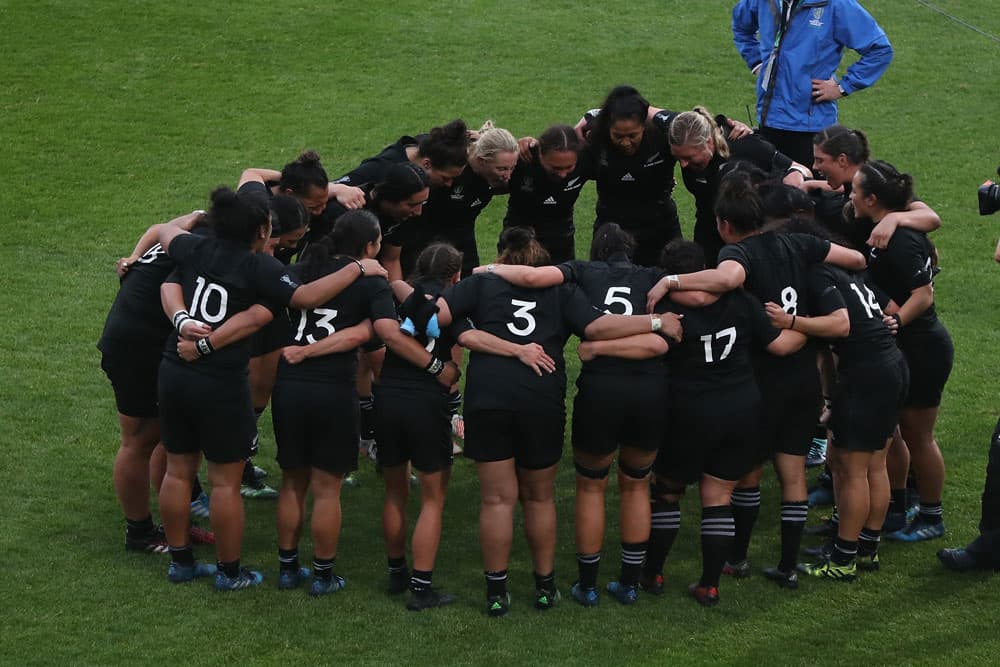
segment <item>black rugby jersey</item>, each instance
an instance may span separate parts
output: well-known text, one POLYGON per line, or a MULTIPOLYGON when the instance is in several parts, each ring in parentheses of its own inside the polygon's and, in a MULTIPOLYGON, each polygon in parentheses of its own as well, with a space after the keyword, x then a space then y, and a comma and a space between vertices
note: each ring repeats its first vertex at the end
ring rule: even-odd
POLYGON ((717 302, 698 308, 688 307, 667 299, 665 305, 668 311, 682 315, 683 340, 672 345, 666 359, 671 372, 670 389, 673 401, 698 414, 726 415, 730 410, 747 407, 758 401, 760 397, 756 382, 751 352, 758 351, 773 342, 780 333, 771 326, 761 303, 742 289, 721 294, 717 302))
MULTIPOLYGON (((109 351, 112 346, 124 344, 141 349, 146 347, 161 350, 168 335, 173 329, 172 323, 164 313, 160 296, 160 286, 174 270, 175 262, 157 242, 131 265, 120 281, 120 287, 107 317, 102 335, 97 345, 102 352, 109 351)), ((191 232, 199 236, 211 235, 211 228, 206 225, 200 225, 191 232)))
MULTIPOLYGON (((406 221, 412 225, 409 243, 404 244, 401 260, 404 275, 410 274, 420 252, 434 241, 445 241, 455 246, 471 261, 477 254, 475 223, 482 210, 489 204, 495 193, 485 179, 477 174, 471 167, 467 167, 454 181, 452 186, 431 187, 430 194, 417 224, 417 218, 406 221)), ((463 274, 468 267, 468 262, 463 262, 463 274)))
MULTIPOLYGON (((645 313, 646 295, 662 274, 659 269, 634 266, 623 253, 611 257, 608 262, 592 261, 571 261, 559 265, 565 281, 575 283, 579 286, 595 308, 611 314, 636 315, 645 313)), ((583 372, 612 373, 652 373, 661 374, 665 371, 662 358, 643 360, 633 360, 608 357, 599 357, 582 365, 583 372)))
POLYGON ((468 317, 476 328, 517 344, 539 343, 556 363, 556 371, 540 376, 517 359, 475 352, 471 353, 466 377, 465 411, 497 409, 552 413, 564 411, 566 380, 563 348, 571 332, 581 337, 586 327, 603 313, 590 305, 586 296, 574 284, 536 290, 514 286, 492 274, 476 274, 447 289, 442 295, 455 319, 468 317))
POLYGON ((696 215, 694 238, 706 252, 706 263, 710 266, 714 265, 718 251, 725 245, 717 231, 714 207, 721 181, 739 162, 746 162, 776 177, 784 174, 792 164, 792 160, 780 152, 771 144, 758 135, 751 135, 738 140, 728 140, 731 156, 727 159, 716 154, 704 170, 695 170, 690 167, 682 168, 681 173, 685 188, 695 197, 696 215))
POLYGON ((813 314, 817 316, 826 315, 843 308, 847 309, 850 321, 850 333, 846 338, 831 339, 831 345, 839 360, 839 366, 846 369, 862 364, 883 360, 887 362, 895 360, 899 352, 892 334, 882 320, 883 313, 875 292, 866 285, 863 275, 844 271, 836 267, 821 263, 811 266, 808 273, 809 291, 813 314))
MULTIPOLYGON (((413 224, 419 222, 420 218, 416 217, 400 222, 380 213, 369 191, 365 195, 365 204, 364 209, 376 215, 379 221, 383 245, 400 246, 405 246, 408 240, 413 238, 413 224)), ((314 242, 329 234, 338 218, 349 210, 335 200, 331 200, 319 220, 314 220, 305 238, 310 242, 314 242)))
MULTIPOLYGON (((887 293, 892 300, 900 306, 908 300, 913 290, 933 283, 932 260, 932 246, 926 234, 907 228, 900 227, 895 232, 884 250, 868 248, 869 273, 873 282, 887 293)), ((934 303, 905 327, 909 329, 924 329, 933 327, 937 320, 934 303)))
POLYGON ((530 162, 518 161, 510 180, 508 206, 503 222, 503 227, 522 226, 533 228, 539 241, 544 245, 546 241, 560 239, 570 235, 574 232, 574 206, 586 181, 590 179, 590 166, 586 160, 578 159, 575 169, 565 178, 558 178, 548 173, 540 162, 538 146, 532 148, 532 158, 530 162))
MULTIPOLYGON (((170 256, 176 263, 186 305, 191 316, 217 329, 236 314, 264 301, 273 310, 287 305, 299 284, 286 273, 286 267, 269 255, 252 252, 245 247, 230 241, 184 234, 174 238, 169 245, 170 256)), ((165 359, 182 364, 189 364, 207 373, 219 375, 246 374, 250 351, 249 337, 233 343, 193 362, 184 362, 176 353, 177 336, 175 331, 168 338, 164 353, 165 359)))
MULTIPOLYGON (((316 342, 342 329, 356 325, 367 319, 395 318, 395 311, 390 290, 387 281, 379 276, 366 276, 360 278, 320 307, 307 309, 288 309, 291 328, 288 346, 301 346, 316 342)), ((343 352, 308 358, 297 364, 289 364, 282 358, 279 364, 278 378, 323 382, 351 378, 356 374, 357 358, 355 349, 343 352)), ((322 275, 330 275, 355 261, 346 257, 336 257, 331 259, 323 269, 322 275)), ((301 283, 306 265, 300 264, 289 268, 289 273, 295 281, 301 283)))
POLYGON ((381 181, 386 171, 391 165, 408 161, 407 148, 418 146, 421 139, 424 135, 413 137, 404 135, 394 143, 386 147, 375 156, 365 159, 354 169, 335 180, 334 183, 348 185, 365 189, 369 189, 381 181))
MULTIPOLYGON (((399 356, 389 349, 386 354, 379 381, 380 385, 411 389, 443 391, 443 386, 429 373, 399 356)), ((452 361, 451 352, 460 334, 472 328, 472 324, 466 318, 457 319, 449 326, 441 329, 441 336, 436 339, 429 339, 425 333, 418 333, 415 338, 435 357, 443 362, 452 361)), ((441 282, 428 279, 418 281, 415 289, 422 290, 426 294, 439 295, 444 286, 441 282)))
MULTIPOLYGON (((809 315, 807 272, 809 266, 823 261, 829 252, 830 242, 808 234, 764 232, 726 246, 719 252, 719 263, 728 260, 739 262, 746 274, 743 286, 762 303, 773 302, 780 305, 787 313, 809 315)), ((759 356, 759 361, 763 364, 759 378, 761 382, 780 381, 785 372, 799 374, 806 373, 815 374, 815 356, 810 344, 788 357, 759 356)))
MULTIPOLYGON (((641 143, 634 154, 626 155, 610 146, 592 145, 581 151, 580 160, 586 162, 596 182, 598 197, 596 208, 596 223, 616 222, 628 230, 659 225, 676 220, 676 212, 671 196, 675 185, 674 168, 676 161, 672 155, 666 133, 677 112, 661 111, 645 127, 641 143)), ((587 113, 588 125, 592 125, 597 115, 595 110, 587 113)))

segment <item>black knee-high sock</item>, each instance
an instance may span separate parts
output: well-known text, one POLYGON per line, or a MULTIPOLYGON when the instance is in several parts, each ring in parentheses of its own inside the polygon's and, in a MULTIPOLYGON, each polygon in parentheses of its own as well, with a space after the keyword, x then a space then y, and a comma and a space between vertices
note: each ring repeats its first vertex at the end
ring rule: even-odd
POLYGON ((645 578, 650 579, 662 573, 664 563, 680 528, 681 512, 679 503, 659 499, 651 501, 651 530, 642 571, 645 578))
POLYGON ((751 536, 759 514, 761 496, 759 487, 736 488, 731 497, 732 515, 735 522, 735 538, 733 542, 732 553, 728 555, 727 560, 731 563, 736 563, 746 560, 751 536))
POLYGON ((732 549, 735 533, 735 525, 732 506, 709 506, 702 509, 701 536, 703 567, 700 586, 718 587, 722 567, 732 549))
POLYGON ((626 586, 634 586, 638 584, 641 569, 646 551, 646 543, 631 543, 621 542, 621 567, 619 579, 620 583, 626 586))
POLYGON ((599 570, 601 557, 601 552, 597 552, 592 554, 586 554, 578 553, 577 556, 579 580, 580 587, 584 589, 595 588, 599 570))
POLYGON ((781 508, 781 558, 777 568, 784 572, 791 572, 797 564, 798 553, 801 545, 801 540, 808 513, 808 505, 807 500, 793 502, 783 502, 781 508))

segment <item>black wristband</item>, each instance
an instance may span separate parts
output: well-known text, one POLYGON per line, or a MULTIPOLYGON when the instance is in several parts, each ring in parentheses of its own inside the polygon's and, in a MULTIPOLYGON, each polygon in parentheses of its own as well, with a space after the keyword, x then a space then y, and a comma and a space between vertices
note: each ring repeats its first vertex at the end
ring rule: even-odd
POLYGON ((898 312, 894 313, 889 317, 893 318, 896 321, 897 325, 900 329, 904 327, 901 321, 901 318, 898 312))
POLYGON ((434 356, 433 355, 430 361, 425 367, 424 370, 434 376, 439 376, 442 372, 444 368, 444 364, 441 360, 434 356))
POLYGON ((196 348, 199 356, 206 356, 210 354, 215 351, 215 349, 210 342, 208 337, 199 339, 196 343, 196 348))

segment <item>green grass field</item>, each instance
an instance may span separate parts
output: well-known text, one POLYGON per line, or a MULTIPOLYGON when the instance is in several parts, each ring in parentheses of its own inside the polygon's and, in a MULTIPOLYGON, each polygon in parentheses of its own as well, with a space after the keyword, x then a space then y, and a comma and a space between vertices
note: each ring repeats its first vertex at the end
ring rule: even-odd
MULTIPOLYGON (((415 615, 385 595, 379 481, 368 462, 362 464, 363 487, 343 492, 344 526, 337 566, 349 588, 328 600, 277 592, 273 502, 249 502, 244 561, 265 569, 265 587, 237 595, 217 595, 205 583, 173 588, 164 578, 167 559, 123 553, 123 524, 110 479, 118 435, 113 397, 94 346, 118 284, 111 266, 149 225, 205 205, 214 185, 234 184, 244 166, 279 167, 307 147, 318 149, 332 177, 399 137, 460 116, 474 126, 489 117, 519 136, 538 133, 554 121, 573 121, 617 83, 630 82, 661 107, 688 108, 698 103, 745 120, 754 85, 729 38, 729 2, 638 1, 620 4, 467 0, 445 3, 200 2, 0 0, 0 146, 2 161, 0 269, 0 448, 0 596, 3 664, 213 663, 494 664, 546 663, 721 664, 997 664, 1000 578, 986 574, 947 575, 933 556, 940 546, 963 544, 975 535, 988 439, 997 415, 998 267, 991 259, 1000 217, 978 218, 974 189, 1000 162, 1000 45, 910 0, 866 0, 896 47, 896 59, 878 86, 841 102, 842 121, 869 131, 875 155, 915 174, 920 195, 942 215, 937 306, 958 350, 937 432, 950 471, 945 494, 948 537, 935 543, 883 546, 883 570, 850 586, 808 581, 796 593, 783 592, 759 577, 723 583, 721 607, 704 611, 682 595, 699 570, 696 503, 687 502, 681 537, 670 560, 666 596, 623 609, 608 598, 593 611, 568 603, 542 616, 529 607, 532 584, 526 546, 518 531, 511 566, 512 614, 498 621, 485 618, 477 531, 478 491, 471 463, 457 461, 435 581, 461 597, 453 608, 415 615)), ((567 455, 557 485, 560 520, 557 571, 564 593, 575 576, 572 521, 573 472, 567 455)), ((769 476, 751 562, 765 566, 777 557, 777 505, 773 476, 769 476)), ((1000 18, 990 0, 937 0, 933 3, 997 36, 1000 18)), ((505 204, 501 197, 480 218, 479 240, 482 257, 490 257, 505 204)), ((617 530, 611 519, 601 582, 617 573, 617 530)), ((268 418, 260 463, 278 477, 268 418)), ((578 227, 588 229, 594 191, 589 185, 578 207, 578 227)), ((682 187, 676 195, 687 232, 693 221, 692 200, 682 187)))

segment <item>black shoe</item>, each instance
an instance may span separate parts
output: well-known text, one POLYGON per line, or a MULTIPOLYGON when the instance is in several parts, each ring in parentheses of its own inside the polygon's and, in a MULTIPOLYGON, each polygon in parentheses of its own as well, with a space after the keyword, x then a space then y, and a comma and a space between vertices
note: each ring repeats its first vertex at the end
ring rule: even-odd
POLYGON ((168 552, 168 547, 162 526, 156 526, 153 530, 144 535, 130 536, 126 531, 125 549, 128 551, 152 554, 160 554, 168 552))
POLYGON ((797 589, 799 585, 797 571, 793 569, 792 571, 788 572, 783 571, 776 567, 765 568, 762 572, 765 577, 777 583, 780 587, 792 590, 797 589))
POLYGON ((828 537, 833 536, 836 529, 836 524, 829 520, 826 520, 819 524, 807 526, 803 529, 803 535, 813 536, 828 537))
POLYGON ((657 574, 651 578, 644 575, 641 575, 639 585, 642 590, 653 595, 659 596, 664 594, 664 578, 662 574, 657 574))
POLYGON ((816 558, 821 560, 829 558, 832 554, 833 546, 831 542, 827 541, 818 546, 806 548, 802 550, 805 555, 816 558))
POLYGON ((439 592, 433 589, 424 589, 426 590, 412 592, 410 599, 406 602, 406 609, 413 611, 417 611, 449 605, 455 602, 455 597, 448 593, 439 592))
POLYGON ((396 572, 390 571, 389 576, 388 593, 392 595, 397 595, 409 590, 410 582, 410 574, 408 568, 404 568, 396 572))
POLYGON ((965 572, 980 569, 984 569, 965 548, 960 547, 958 548, 948 548, 942 549, 937 552, 937 556, 940 561, 947 569, 958 572, 965 572))

